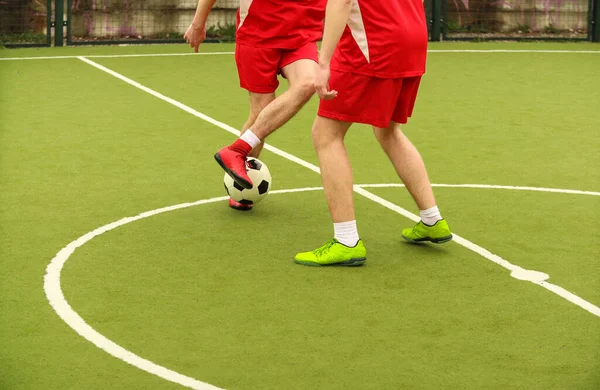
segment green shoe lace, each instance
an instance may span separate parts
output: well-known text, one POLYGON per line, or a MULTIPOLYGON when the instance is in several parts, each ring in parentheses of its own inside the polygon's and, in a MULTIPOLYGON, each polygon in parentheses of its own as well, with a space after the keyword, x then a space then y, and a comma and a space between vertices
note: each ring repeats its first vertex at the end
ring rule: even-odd
POLYGON ((321 246, 313 251, 313 254, 318 257, 325 253, 326 252, 334 245, 339 242, 334 238, 335 239, 331 239, 321 246))

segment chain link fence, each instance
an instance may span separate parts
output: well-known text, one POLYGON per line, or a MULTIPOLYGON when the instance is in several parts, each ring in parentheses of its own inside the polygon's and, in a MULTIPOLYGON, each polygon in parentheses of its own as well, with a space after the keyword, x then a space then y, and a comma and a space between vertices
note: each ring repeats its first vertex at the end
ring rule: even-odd
POLYGON ((482 40, 505 39, 542 39, 546 40, 555 39, 588 39, 591 34, 590 30, 593 2, 589 0, 444 0, 444 39, 473 39, 482 40))
MULTIPOLYGON (((131 43, 166 42, 183 42, 183 35, 193 19, 197 4, 197 0, 68 0, 68 23, 67 44, 131 43)), ((240 0, 217 0, 207 20, 207 35, 209 40, 218 41, 234 41, 236 12, 240 0)))
MULTIPOLYGON (((198 0, 0 0, 0 46, 51 46, 53 30, 55 46, 63 46, 65 36, 67 45, 142 43, 172 43, 183 42, 183 35, 193 18, 198 0)), ((585 40, 600 41, 600 0, 424 0, 431 41, 448 40, 585 40)), ((217 0, 208 18, 207 29, 208 42, 230 42, 235 40, 235 22, 240 0, 217 0)))
POLYGON ((0 46, 49 46, 51 42, 51 26, 52 4, 51 0, 0 0, 0 46))

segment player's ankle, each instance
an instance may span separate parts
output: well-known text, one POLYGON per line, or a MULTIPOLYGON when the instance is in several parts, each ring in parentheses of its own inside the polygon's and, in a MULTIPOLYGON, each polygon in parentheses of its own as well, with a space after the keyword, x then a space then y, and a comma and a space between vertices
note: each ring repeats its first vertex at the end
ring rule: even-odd
POLYGON ((356 220, 346 222, 334 223, 334 236, 337 241, 344 245, 348 247, 354 247, 358 243, 359 239, 357 228, 356 220))
POLYGON ((229 146, 230 151, 231 150, 240 153, 244 155, 248 155, 252 149, 251 145, 249 144, 245 141, 241 139, 239 139, 229 146))
POLYGON ((438 221, 442 219, 442 217, 439 210, 437 206, 435 206, 425 210, 420 210, 420 214, 422 222, 426 225, 431 226, 435 225, 438 221))

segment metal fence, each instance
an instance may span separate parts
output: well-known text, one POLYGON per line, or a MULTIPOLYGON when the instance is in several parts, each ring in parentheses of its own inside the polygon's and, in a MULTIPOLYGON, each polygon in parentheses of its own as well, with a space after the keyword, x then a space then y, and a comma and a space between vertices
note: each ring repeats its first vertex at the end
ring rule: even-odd
POLYGON ((52 16, 52 0, 0 0, 0 45, 5 46, 49 46, 51 42, 52 16))
MULTIPOLYGON (((67 45, 87 44, 124 43, 183 42, 183 34, 192 21, 197 5, 197 0, 68 0, 67 11, 67 45)), ((207 34, 209 39, 216 40, 235 40, 235 15, 240 0, 217 0, 207 22, 208 29, 207 34)))
MULTIPOLYGON (((183 35, 194 16, 197 0, 0 0, 0 46, 50 46, 53 42, 55 46, 70 45, 136 43, 170 43, 183 42, 183 35)), ((450 40, 583 40, 600 41, 600 0, 424 0, 431 41, 450 40)), ((217 0, 207 22, 208 42, 235 41, 235 19, 239 0, 217 0)))
POLYGON ((444 0, 444 8, 443 39, 476 39, 480 40, 509 39, 530 39, 543 40, 559 39, 586 40, 591 38, 593 30, 593 0, 444 0))

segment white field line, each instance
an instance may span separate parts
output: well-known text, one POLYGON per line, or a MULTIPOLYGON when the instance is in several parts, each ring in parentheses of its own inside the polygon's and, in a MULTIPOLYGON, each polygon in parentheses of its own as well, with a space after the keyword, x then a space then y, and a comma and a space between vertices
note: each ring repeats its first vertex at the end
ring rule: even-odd
MULTIPOLYGON (((86 58, 124 58, 147 57, 167 57, 190 56, 201 56, 224 55, 233 55, 235 52, 207 52, 197 53, 190 52, 186 53, 159 53, 137 54, 108 55, 87 55, 86 58)), ((15 57, 6 57, 4 58, 0 57, 0 61, 8 61, 31 60, 41 60, 64 59, 76 59, 81 56, 71 55, 69 56, 47 56, 15 57)))
MULTIPOLYGON (((196 110, 180 102, 176 101, 140 84, 129 78, 84 57, 77 57, 81 60, 123 81, 179 108, 195 116, 238 136, 239 131, 196 110)), ((513 272, 528 271, 521 268, 461 237, 455 235, 457 243, 479 254, 485 258, 513 272)), ((400 207, 358 186, 354 186, 354 191, 359 194, 377 203, 414 221, 418 221, 419 217, 400 207)), ((315 165, 301 159, 271 145, 265 144, 266 149, 280 156, 305 167, 319 174, 320 172, 319 168, 315 165)), ((567 294, 559 294, 558 290, 549 290, 553 292, 588 311, 589 305, 595 308, 592 314, 600 316, 600 308, 597 307, 590 303, 584 307, 579 305, 580 300, 571 300, 572 296, 567 294)))
MULTIPOLYGON (((600 54, 600 50, 528 50, 492 49, 488 50, 450 49, 446 50, 442 49, 433 49, 427 51, 430 53, 535 53, 558 54, 600 54)), ((235 52, 203 52, 199 53, 188 52, 184 53, 157 53, 135 54, 94 55, 85 55, 86 58, 124 58, 147 57, 166 57, 189 56, 201 56, 224 55, 233 55, 235 52)), ((40 56, 18 57, 0 57, 0 61, 42 60, 63 59, 73 59, 81 57, 74 55, 66 56, 40 56)))
MULTIPOLYGON (((186 105, 157 92, 134 81, 114 71, 84 57, 76 57, 79 59, 127 83, 175 106, 207 122, 212 124, 237 136, 241 133, 236 129, 222 122, 216 120, 186 105)), ((320 173, 319 168, 314 165, 304 161, 284 151, 270 145, 265 145, 265 149, 297 163, 315 172, 320 173)))
MULTIPOLYGON (((523 272, 528 273, 540 274, 540 272, 523 269, 522 267, 513 264, 499 256, 492 253, 486 249, 458 235, 453 233, 453 240, 457 243, 510 271, 512 276, 523 272)), ((561 287, 543 280, 528 280, 556 294, 580 307, 594 315, 600 317, 600 308, 561 287)), ((416 222, 420 221, 419 217, 400 207, 374 194, 363 189, 367 185, 355 186, 354 190, 358 193, 380 204, 385 207, 398 213, 416 222)), ((467 187, 467 185, 442 185, 445 187, 467 187)), ((478 184, 467 188, 491 188, 489 187, 482 187, 478 184)), ((512 187, 513 191, 519 189, 518 187, 512 187)), ((386 187, 383 184, 376 187, 386 187)), ((433 185, 439 187, 441 185, 433 185)), ((546 277, 548 275, 542 274, 546 277)))
MULTIPOLYGON (((453 240, 459 244, 471 250, 485 258, 511 271, 516 271, 522 269, 521 267, 514 265, 508 261, 465 239, 453 233, 453 240)), ((416 222, 420 221, 420 217, 391 202, 363 189, 364 186, 354 186, 354 190, 365 197, 403 216, 416 222)), ((600 317, 600 308, 598 314, 600 317)))
MULTIPOLYGON (((60 250, 47 267, 44 279, 44 290, 49 302, 61 319, 80 335, 101 349, 113 356, 149 373, 156 375, 164 379, 192 389, 201 390, 215 390, 219 388, 168 369, 143 358, 120 346, 93 329, 69 304, 64 296, 61 286, 61 272, 66 262, 76 249, 98 236, 123 225, 156 215, 180 209, 227 200, 229 196, 225 196, 165 207, 141 213, 136 216, 123 218, 98 228, 80 237, 60 250)), ((322 187, 312 187, 295 189, 271 191, 272 194, 280 194, 322 190, 322 187)))
POLYGON ((44 279, 44 288, 46 296, 51 305, 62 320, 84 338, 111 355, 149 373, 153 374, 167 380, 195 390, 215 390, 220 389, 211 385, 183 375, 156 364, 137 355, 113 342, 98 332, 89 325, 74 311, 66 300, 61 288, 61 271, 68 259, 75 250, 94 238, 108 231, 131 222, 158 214, 179 209, 226 199, 229 197, 221 197, 212 199, 166 207, 146 212, 133 217, 128 217, 106 225, 84 235, 70 243, 55 256, 47 267, 44 279))
MULTIPOLYGON (((93 329, 67 302, 61 287, 61 273, 66 262, 77 249, 98 236, 124 225, 146 218, 171 211, 227 200, 227 195, 198 201, 169 206, 144 212, 132 217, 126 217, 98 228, 78 238, 59 251, 47 267, 44 279, 44 290, 50 304, 63 321, 84 338, 111 355, 149 373, 160 377, 171 382, 196 390, 218 390, 219 388, 209 384, 178 373, 143 358, 120 346, 93 329)), ((573 294, 559 286, 543 281, 532 281, 535 283, 559 295, 592 313, 600 316, 600 309, 592 304, 573 294)), ((492 257, 494 262, 512 271, 524 271, 520 268, 463 238, 455 235, 455 240, 460 244, 487 258, 492 257)), ((419 220, 416 216, 398 206, 367 191, 362 188, 370 185, 355 185, 355 191, 380 204, 413 220, 419 220)), ((322 186, 292 189, 276 190, 270 194, 283 194, 322 190, 322 186)), ((377 184, 377 188, 397 187, 397 184, 377 184)), ((480 188, 477 184, 468 188, 480 188)))
MULTIPOLYGON (((516 186, 490 185, 481 184, 432 184, 433 187, 462 188, 498 189, 542 192, 559 193, 585 195, 600 196, 600 192, 565 189, 548 188, 540 187, 516 186)), ((404 184, 395 184, 391 185, 385 184, 362 184, 360 188, 373 188, 396 187, 404 187, 404 184)))
MULTIPOLYGON (((83 337, 108 353, 138 368, 167 380, 189 388, 202 390, 219 389, 211 385, 173 371, 142 358, 116 344, 99 333, 85 322, 70 306, 66 300, 62 291, 60 282, 62 269, 69 257, 76 249, 95 237, 119 226, 158 214, 183 208, 227 199, 227 197, 219 197, 212 199, 172 206, 146 212, 133 217, 128 217, 104 226, 86 234, 69 244, 58 253, 48 266, 44 281, 44 289, 48 300, 61 319, 83 337)), ((185 105, 148 88, 122 75, 83 57, 77 57, 81 60, 127 83, 229 132, 238 135, 238 131, 185 105)), ((595 315, 600 316, 600 308, 567 291, 561 287, 548 283, 543 280, 530 280, 535 283, 579 306, 595 315)), ((459 236, 455 236, 456 242, 479 254, 489 260, 513 272, 527 271, 459 236)), ((371 193, 357 185, 354 191, 383 206, 415 221, 419 219, 416 215, 390 202, 371 193)), ((268 145, 267 149, 280 156, 300 164, 315 172, 319 172, 318 167, 281 150, 268 145)), ((321 188, 305 188, 282 191, 280 192, 294 192, 316 190, 321 188)))
MULTIPOLYGON (((219 388, 212 385, 181 374, 152 362, 139 356, 115 343, 98 332, 88 324, 67 302, 61 287, 61 272, 70 256, 79 248, 93 239, 109 231, 119 227, 145 218, 172 211, 227 200, 227 195, 198 201, 169 206, 144 212, 132 217, 126 217, 98 228, 78 238, 59 251, 47 267, 44 279, 44 291, 49 302, 60 318, 81 336, 109 354, 131 365, 149 373, 191 389, 202 390, 218 390, 219 388)), ((573 294, 559 286, 543 281, 533 281, 537 284, 561 296, 594 314, 600 316, 600 309, 592 304, 573 294)), ((463 238, 455 235, 455 240, 462 245, 485 257, 492 257, 494 262, 514 272, 522 269, 463 238)), ((380 204, 413 220, 419 220, 416 216, 398 206, 361 188, 372 185, 355 185, 355 191, 380 204)), ((321 191, 323 187, 308 187, 304 188, 276 190, 270 194, 281 194, 314 191, 321 191)), ((377 188, 397 187, 397 184, 377 184, 377 188)), ((469 188, 480 188, 476 184, 469 188)))

